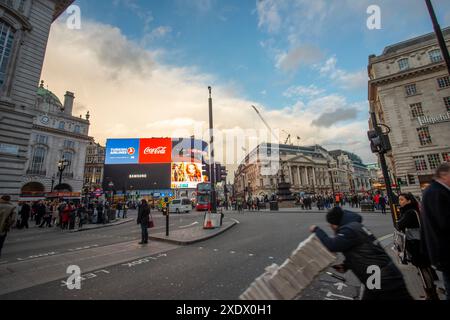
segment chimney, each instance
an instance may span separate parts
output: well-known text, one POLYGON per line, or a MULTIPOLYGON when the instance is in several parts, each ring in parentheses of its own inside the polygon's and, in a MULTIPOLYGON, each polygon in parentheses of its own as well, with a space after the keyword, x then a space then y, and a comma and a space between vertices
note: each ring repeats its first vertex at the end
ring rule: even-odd
POLYGON ((64 112, 69 115, 72 115, 73 106, 74 100, 75 98, 74 93, 67 91, 64 97, 65 97, 64 104, 64 112))

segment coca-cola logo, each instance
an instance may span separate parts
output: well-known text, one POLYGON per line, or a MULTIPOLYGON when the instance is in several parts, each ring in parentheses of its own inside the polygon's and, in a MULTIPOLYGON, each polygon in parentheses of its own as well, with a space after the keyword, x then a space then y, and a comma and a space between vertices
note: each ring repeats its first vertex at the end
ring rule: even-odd
POLYGON ((166 147, 159 147, 155 148, 147 147, 146 149, 145 147, 144 154, 146 155, 157 154, 162 155, 166 154, 166 147))

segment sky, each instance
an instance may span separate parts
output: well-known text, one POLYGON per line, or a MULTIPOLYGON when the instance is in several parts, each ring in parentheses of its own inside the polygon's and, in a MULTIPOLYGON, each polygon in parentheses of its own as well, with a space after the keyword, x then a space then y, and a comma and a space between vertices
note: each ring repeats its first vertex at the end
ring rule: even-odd
MULTIPOLYGON (((74 115, 85 114, 89 109, 91 116, 90 135, 103 144, 110 138, 200 136, 207 141, 208 113, 208 86, 212 86, 214 124, 219 136, 224 133, 241 137, 266 127, 250 105, 255 105, 273 130, 279 130, 281 142, 290 134, 292 143, 305 146, 319 144, 330 150, 341 149, 356 153, 367 163, 377 161, 371 153, 366 133, 368 129, 367 75, 368 55, 380 55, 386 46, 434 31, 423 0, 125 0, 77 0, 74 4, 80 7, 81 29, 68 28, 67 24, 70 14, 66 12, 52 25, 42 76, 49 89, 62 99, 67 90, 75 93, 74 115), (381 29, 371 30, 367 26, 368 8, 372 4, 380 7, 381 29)), ((450 26, 450 0, 433 0, 435 10, 442 28, 450 26)), ((253 147, 250 143, 243 148, 236 147, 235 161, 240 162, 243 153, 253 147)), ((220 156, 224 154, 220 138, 215 150, 220 156)))

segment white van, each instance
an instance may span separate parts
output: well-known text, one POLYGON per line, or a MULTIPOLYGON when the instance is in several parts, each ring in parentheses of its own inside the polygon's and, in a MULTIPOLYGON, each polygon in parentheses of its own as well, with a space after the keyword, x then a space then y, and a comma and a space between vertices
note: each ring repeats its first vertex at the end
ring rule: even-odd
POLYGON ((190 199, 186 198, 181 198, 183 199, 176 199, 172 201, 169 205, 169 213, 189 213, 192 209, 192 204, 190 199))

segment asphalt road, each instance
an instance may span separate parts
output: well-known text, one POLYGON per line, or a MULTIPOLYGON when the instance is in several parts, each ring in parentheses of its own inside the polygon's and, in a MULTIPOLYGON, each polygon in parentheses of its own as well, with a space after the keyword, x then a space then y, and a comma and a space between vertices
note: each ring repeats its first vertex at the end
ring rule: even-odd
MULTIPOLYGON (((290 212, 247 212, 243 214, 227 214, 227 217, 237 219, 240 224, 215 238, 189 246, 179 247, 129 262, 110 265, 83 275, 82 290, 69 290, 62 279, 3 295, 0 299, 124 299, 211 300, 236 300, 254 279, 262 274, 265 268, 273 263, 281 264, 300 243, 309 236, 308 228, 312 224, 316 224, 328 231, 324 212, 310 212, 306 213, 290 212)), ((65 235, 57 240, 58 244, 50 245, 55 238, 43 233, 38 240, 28 240, 20 250, 18 242, 5 252, 5 256, 14 257, 19 254, 25 255, 33 252, 59 249, 63 250, 75 246, 111 243, 128 240, 119 237, 130 237, 139 238, 133 234, 139 229, 133 224, 65 235), (46 244, 34 244, 41 240, 46 244), (33 249, 24 249, 31 244, 33 249)), ((392 233, 392 223, 390 217, 372 213, 363 215, 365 224, 379 237, 392 233)), ((180 217, 186 225, 198 218, 198 214, 180 217)), ((313 299, 324 299, 326 290, 322 294, 310 295, 313 299)), ((156 246, 156 242, 151 242, 149 246, 156 246)), ((316 293, 321 291, 315 288, 316 293)))

